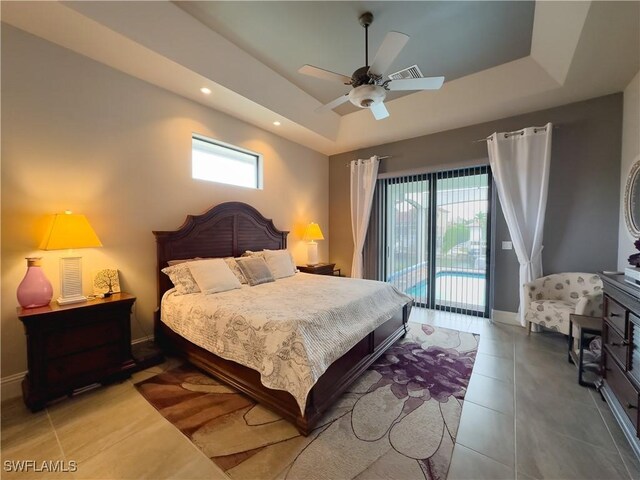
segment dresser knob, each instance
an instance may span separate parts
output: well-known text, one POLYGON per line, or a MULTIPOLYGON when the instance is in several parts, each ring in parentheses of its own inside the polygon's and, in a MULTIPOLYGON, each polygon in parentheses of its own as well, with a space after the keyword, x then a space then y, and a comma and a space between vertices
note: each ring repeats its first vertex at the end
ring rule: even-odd
POLYGON ((620 315, 612 312, 610 314, 611 317, 617 317, 620 315))
POLYGON ((627 404, 626 408, 629 409, 637 409, 638 407, 630 403, 627 403, 627 404))
POLYGON ((620 343, 614 342, 611 343, 612 346, 626 346, 630 343, 628 341, 624 340, 620 343))

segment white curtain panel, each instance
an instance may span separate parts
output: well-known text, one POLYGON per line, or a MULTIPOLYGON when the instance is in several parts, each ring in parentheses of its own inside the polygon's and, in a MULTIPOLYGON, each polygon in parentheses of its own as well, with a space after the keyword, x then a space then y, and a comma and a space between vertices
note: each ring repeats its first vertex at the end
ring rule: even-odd
POLYGON ((378 156, 374 156, 368 159, 351 161, 350 166, 350 197, 352 230, 354 246, 351 274, 351 278, 362 278, 363 274, 363 249, 369 222, 373 197, 376 183, 379 161, 378 156))
POLYGON ((530 127, 517 132, 507 133, 494 133, 487 141, 490 164, 496 185, 497 191, 520 267, 519 275, 520 293, 519 319, 521 324, 525 325, 523 308, 525 292, 522 285, 543 275, 542 267, 543 231, 547 199, 551 149, 552 124, 548 123, 545 127, 530 127))

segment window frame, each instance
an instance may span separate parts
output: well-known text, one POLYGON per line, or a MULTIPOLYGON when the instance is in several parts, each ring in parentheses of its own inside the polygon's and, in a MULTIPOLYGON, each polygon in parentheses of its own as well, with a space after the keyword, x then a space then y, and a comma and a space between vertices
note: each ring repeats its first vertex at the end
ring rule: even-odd
POLYGON ((256 190, 261 190, 264 188, 263 181, 263 154, 245 148, 234 145, 196 133, 192 133, 191 137, 192 141, 191 148, 191 175, 193 180, 198 180, 208 182, 216 183, 233 187, 246 188, 256 190), (194 177, 193 166, 194 158, 194 141, 206 143, 218 147, 250 156, 255 158, 255 184, 250 186, 244 185, 240 185, 217 180, 210 180, 210 179, 194 177))

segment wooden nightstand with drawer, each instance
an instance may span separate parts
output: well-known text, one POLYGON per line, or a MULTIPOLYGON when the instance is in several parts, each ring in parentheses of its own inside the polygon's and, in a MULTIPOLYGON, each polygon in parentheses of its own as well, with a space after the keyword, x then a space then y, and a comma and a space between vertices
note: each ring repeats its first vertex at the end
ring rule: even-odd
POLYGON ((23 397, 26 404, 33 412, 44 408, 47 402, 61 396, 70 395, 76 389, 96 383, 107 383, 128 377, 135 365, 131 352, 130 313, 136 297, 125 293, 119 293, 107 298, 91 300, 86 302, 63 306, 53 303, 48 306, 28 309, 17 308, 18 318, 23 322, 27 339, 28 373, 22 383, 23 397))
POLYGON ((321 263, 311 266, 308 265, 304 266, 297 266, 298 270, 304 273, 307 273, 321 275, 335 275, 336 270, 335 269, 335 263, 321 263))

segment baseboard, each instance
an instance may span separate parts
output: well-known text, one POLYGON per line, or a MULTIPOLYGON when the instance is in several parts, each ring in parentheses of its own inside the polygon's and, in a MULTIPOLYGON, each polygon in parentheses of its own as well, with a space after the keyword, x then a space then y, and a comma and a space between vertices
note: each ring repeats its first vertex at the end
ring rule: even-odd
POLYGON ((144 336, 134 340, 132 340, 131 344, 133 345, 149 341, 154 341, 154 335, 152 334, 153 335, 144 336))
POLYGON ((22 396, 21 383, 27 372, 27 371, 15 374, 2 378, 0 382, 0 400, 3 401, 22 396))
MULTIPOLYGON (((22 396, 21 383, 27 372, 26 371, 5 377, 0 380, 0 402, 22 396)), ((134 340, 130 343, 133 345, 154 340, 154 335, 149 335, 134 340)))
POLYGON ((521 325, 519 321, 517 312, 513 312, 496 310, 492 310, 492 314, 491 317, 494 322, 521 327, 521 325))

